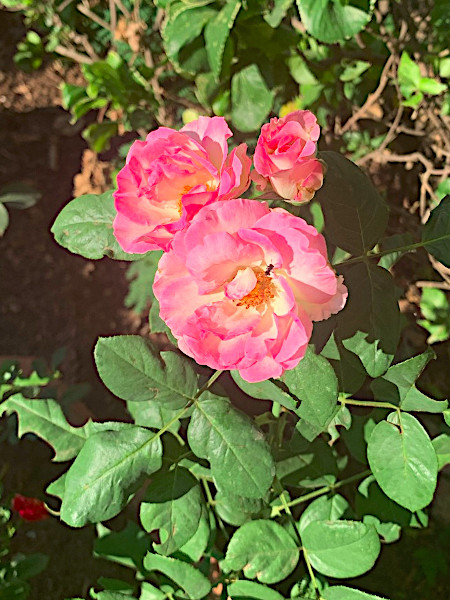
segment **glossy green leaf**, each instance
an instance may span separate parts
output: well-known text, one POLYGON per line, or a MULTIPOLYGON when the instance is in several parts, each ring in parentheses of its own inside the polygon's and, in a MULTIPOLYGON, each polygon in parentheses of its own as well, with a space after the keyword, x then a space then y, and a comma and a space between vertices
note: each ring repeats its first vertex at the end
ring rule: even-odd
POLYGON ((295 0, 274 0, 272 10, 264 15, 264 20, 273 28, 277 28, 285 16, 287 12, 295 0))
POLYGON ((366 572, 372 568, 380 552, 380 542, 375 528, 356 521, 312 521, 303 531, 301 535, 303 546, 313 567, 318 571, 327 576, 339 578, 356 577, 366 572))
POLYGON ((376 530, 378 534, 384 543, 387 544, 395 542, 399 540, 401 535, 401 526, 395 523, 389 522, 384 522, 376 517, 372 515, 364 515, 363 519, 363 523, 368 525, 372 525, 376 530))
POLYGON ((169 59, 177 66, 179 58, 179 53, 182 48, 197 38, 201 33, 206 24, 218 13, 214 10, 206 6, 194 7, 190 7, 180 3, 172 5, 174 8, 171 12, 162 31, 165 51, 169 59))
POLYGON ((419 90, 425 94, 432 95, 438 95, 448 90, 448 86, 444 83, 440 82, 435 79, 427 77, 422 77, 419 82, 419 90))
POLYGON ((162 464, 162 449, 160 439, 151 431, 138 427, 133 427, 117 431, 103 431, 90 436, 67 473, 65 481, 65 490, 61 510, 61 520, 74 527, 80 527, 91 522, 95 523, 110 519, 120 512, 128 501, 130 494, 136 490, 143 475, 148 475, 158 470, 162 464))
POLYGON ((205 45, 209 63, 212 71, 217 79, 221 71, 223 54, 228 36, 241 7, 241 0, 229 0, 218 14, 208 22, 205 28, 205 45))
POLYGON ((209 460, 213 476, 218 488, 223 491, 249 498, 261 498, 265 496, 272 482, 275 470, 273 459, 263 434, 246 415, 236 410, 228 399, 205 393, 196 404, 188 429, 188 438, 191 449, 197 456, 209 460))
POLYGON ((265 380, 260 382, 252 383, 248 382, 241 377, 238 371, 231 371, 231 376, 240 389, 253 398, 269 400, 277 402, 289 410, 295 410, 297 406, 296 401, 287 393, 270 380, 265 380))
POLYGON ((367 2, 367 10, 361 10, 360 4, 345 2, 338 0, 297 0, 297 5, 300 13, 301 19, 308 33, 325 43, 335 43, 347 39, 361 31, 368 23, 371 19, 374 3, 367 2))
POLYGON ((370 467, 378 483, 385 494, 402 506, 414 512, 426 506, 431 502, 436 485, 438 465, 435 451, 427 433, 418 420, 408 413, 402 413, 399 422, 397 413, 391 413, 386 421, 382 421, 376 425, 369 440, 367 454, 370 467))
POLYGON ((160 474, 153 478, 145 497, 140 506, 140 518, 142 525, 147 532, 158 530, 161 543, 154 543, 153 548, 162 555, 169 555, 178 550, 195 535, 201 518, 203 500, 198 481, 189 471, 183 468, 177 467, 171 471, 160 474))
POLYGON ((443 264, 450 269, 450 194, 442 199, 439 205, 431 211, 430 217, 423 227, 422 236, 422 240, 427 251, 443 264))
POLYGON ((20 394, 16 394, 0 405, 0 414, 16 412, 18 417, 18 438, 27 433, 33 433, 49 444, 54 450, 55 454, 53 460, 57 462, 61 462, 69 460, 76 456, 83 446, 87 436, 85 427, 72 427, 67 421, 60 406, 55 400, 47 399, 34 400, 25 398, 20 394))
POLYGON ((436 453, 438 461, 438 469, 440 470, 450 463, 450 435, 443 433, 432 440, 432 444, 436 453))
POLYGON ((161 572, 175 582, 186 593, 186 597, 190 600, 201 600, 208 594, 212 586, 208 579, 198 570, 194 566, 177 559, 149 553, 144 560, 144 567, 149 571, 157 571, 161 572))
POLYGON ((411 512, 390 499, 380 488, 373 475, 372 475, 358 486, 358 492, 355 497, 355 512, 361 519, 370 515, 378 519, 381 523, 389 525, 394 524, 403 527, 409 526, 411 521, 411 512))
POLYGON ((197 390, 197 377, 188 359, 173 352, 161 352, 158 357, 142 337, 129 335, 104 338, 99 338, 94 351, 95 362, 100 376, 105 385, 116 395, 120 398, 137 402, 153 401, 172 409, 180 408, 193 398, 197 390))
POLYGON ((303 512, 298 525, 301 534, 309 524, 315 521, 335 521, 341 518, 348 509, 349 505, 347 501, 343 496, 337 494, 331 497, 322 496, 312 502, 303 512))
POLYGON ((438 401, 428 397, 416 388, 415 383, 426 366, 431 359, 435 358, 435 352, 430 348, 420 355, 414 357, 390 367, 386 373, 380 378, 372 382, 371 386, 376 400, 390 402, 399 406, 405 411, 413 411, 437 413, 441 412, 448 407, 448 401, 438 401))
POLYGON ((295 368, 285 372, 281 379, 290 391, 294 395, 301 401, 300 406, 295 412, 301 418, 296 427, 305 438, 311 441, 326 429, 336 410, 336 404, 338 393, 338 382, 332 366, 324 357, 316 355, 312 347, 308 347, 307 351, 304 357, 295 368))
POLYGON ((57 243, 71 252, 93 260, 102 258, 106 256, 119 260, 134 260, 142 255, 130 254, 123 251, 118 244, 113 233, 113 221, 116 215, 112 190, 100 195, 89 194, 78 197, 66 204, 58 215, 51 229, 57 243))
POLYGON ((398 303, 398 291, 390 274, 382 268, 366 263, 348 266, 342 270, 345 282, 349 290, 349 295, 346 306, 337 316, 337 326, 335 334, 345 348, 357 356, 368 373, 372 377, 378 377, 384 373, 391 363, 396 350, 400 334, 400 313, 398 303))
POLYGON ((240 71, 233 76, 231 84, 232 120, 234 126, 242 132, 248 132, 257 130, 262 124, 270 113, 273 102, 273 92, 269 90, 256 64, 251 64, 240 71))
POLYGON ((273 589, 252 581, 238 580, 228 585, 226 589, 228 598, 232 600, 284 600, 284 597, 280 593, 273 589))
POLYGON ((276 583, 286 578, 296 567, 299 557, 299 550, 296 543, 282 526, 273 521, 255 520, 244 524, 235 532, 228 545, 225 560, 222 565, 225 572, 243 570, 245 576, 250 579, 257 579, 262 583, 276 583))
POLYGON ((327 168, 322 188, 316 193, 315 198, 320 202, 323 212, 328 240, 351 254, 360 255, 366 251, 372 249, 382 236, 386 228, 388 217, 387 205, 369 179, 360 168, 341 154, 329 151, 319 153, 319 158, 325 161, 327 168))
POLYGON ((326 588, 322 594, 324 600, 389 600, 384 598, 374 595, 352 588, 341 586, 333 586, 326 588))
POLYGON ((263 503, 261 499, 245 498, 231 494, 226 494, 218 490, 214 499, 215 504, 214 506, 217 513, 223 521, 235 526, 239 526, 247 521, 252 519, 252 516, 257 514, 263 509, 263 503))

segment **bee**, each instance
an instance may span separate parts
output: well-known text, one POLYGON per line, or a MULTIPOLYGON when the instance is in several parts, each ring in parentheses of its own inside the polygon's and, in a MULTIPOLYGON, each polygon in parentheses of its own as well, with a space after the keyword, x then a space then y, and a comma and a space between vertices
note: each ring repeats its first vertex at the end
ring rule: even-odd
POLYGON ((273 264, 269 264, 266 269, 265 271, 265 275, 268 276, 269 276, 274 267, 274 265, 273 264))

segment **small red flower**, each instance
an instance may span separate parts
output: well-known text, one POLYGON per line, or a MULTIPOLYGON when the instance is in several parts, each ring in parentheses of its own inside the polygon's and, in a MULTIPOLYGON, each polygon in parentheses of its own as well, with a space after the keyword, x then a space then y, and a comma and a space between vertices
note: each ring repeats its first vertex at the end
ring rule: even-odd
POLYGON ((45 505, 41 500, 34 498, 26 497, 19 494, 15 494, 12 503, 12 509, 19 513, 20 517, 26 521, 39 521, 48 518, 49 514, 45 505))

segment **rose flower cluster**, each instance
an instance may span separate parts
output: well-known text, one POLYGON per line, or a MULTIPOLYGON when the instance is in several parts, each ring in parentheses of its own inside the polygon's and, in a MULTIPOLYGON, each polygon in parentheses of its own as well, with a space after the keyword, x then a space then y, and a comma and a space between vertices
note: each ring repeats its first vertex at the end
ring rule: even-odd
POLYGON ((152 288, 160 306, 160 315, 177 339, 180 350, 201 364, 220 370, 236 369, 246 381, 255 382, 282 375, 285 370, 294 368, 305 354, 312 331, 312 322, 325 319, 341 310, 346 303, 347 289, 328 262, 325 240, 314 227, 281 208, 270 209, 266 202, 242 198, 252 179, 261 190, 272 190, 288 202, 297 203, 310 200, 323 183, 323 166, 316 156, 319 127, 315 117, 310 111, 296 111, 283 118, 275 118, 262 127, 253 159, 254 170, 250 173, 252 161, 248 157, 246 144, 239 145, 229 153, 227 140, 232 134, 222 117, 201 117, 177 131, 162 126, 131 146, 125 166, 117 176, 118 188, 114 195, 117 214, 114 223, 114 233, 121 247, 129 253, 142 253, 156 249, 164 250, 152 288))

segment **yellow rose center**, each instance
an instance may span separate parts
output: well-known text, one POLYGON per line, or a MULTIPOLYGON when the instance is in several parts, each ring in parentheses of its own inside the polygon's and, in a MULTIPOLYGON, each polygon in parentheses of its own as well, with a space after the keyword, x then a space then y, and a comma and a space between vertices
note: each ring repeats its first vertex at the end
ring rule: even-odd
POLYGON ((242 298, 238 300, 235 300, 237 306, 243 306, 247 309, 251 307, 256 307, 267 302, 271 299, 275 297, 275 292, 273 283, 271 277, 263 271, 255 271, 255 273, 257 280, 255 287, 247 294, 242 298))

